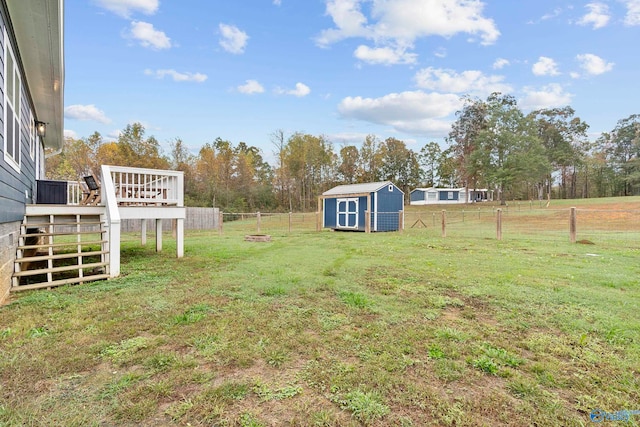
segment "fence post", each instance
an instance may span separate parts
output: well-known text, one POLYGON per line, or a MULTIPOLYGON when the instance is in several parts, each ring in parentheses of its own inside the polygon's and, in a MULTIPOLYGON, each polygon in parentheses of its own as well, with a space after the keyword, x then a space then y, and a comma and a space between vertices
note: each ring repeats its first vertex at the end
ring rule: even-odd
POLYGON ((481 209, 482 208, 478 207, 478 219, 480 219, 481 209))
POLYGON ((502 209, 497 209, 496 216, 496 234, 497 240, 502 240, 502 209))
POLYGON ((261 214, 258 210, 257 215, 257 233, 260 234, 261 230, 261 214))
POLYGON ((435 212, 432 214, 433 218, 432 217, 433 221, 432 221, 433 223, 434 228, 436 224, 435 216, 436 216, 435 212))
POLYGON ((398 229, 400 233, 402 233, 404 228, 404 225, 403 210, 399 211, 399 216, 398 221, 399 229, 398 229))
POLYGON ((223 233, 223 211, 219 211, 219 228, 218 226, 219 231, 219 235, 222 235, 223 233))
POLYGON ((442 210, 442 218, 441 222, 442 232, 442 237, 445 238, 446 236, 446 210, 442 210))
POLYGON ((370 233, 371 229, 369 228, 371 227, 370 220, 370 212, 369 210, 365 210, 364 216, 365 228, 365 233, 370 233))
POLYGON ((289 233, 291 233, 292 227, 292 212, 289 212, 288 219, 288 229, 289 233))
POLYGON ((572 243, 576 243, 577 229, 577 219, 576 208, 571 206, 570 211, 570 242, 572 243))
MULTIPOLYGON (((316 211, 316 231, 321 231, 320 214, 320 212, 318 211, 316 211)), ((304 214, 303 216, 303 223, 304 221, 304 214)))

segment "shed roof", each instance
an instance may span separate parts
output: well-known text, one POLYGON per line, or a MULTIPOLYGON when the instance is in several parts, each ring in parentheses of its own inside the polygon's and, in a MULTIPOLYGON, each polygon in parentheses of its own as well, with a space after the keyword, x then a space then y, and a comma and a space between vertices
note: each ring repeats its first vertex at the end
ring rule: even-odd
POLYGON ((365 183, 357 184, 340 185, 328 190, 323 193, 324 196, 339 195, 355 194, 360 193, 367 193, 374 192, 389 185, 393 185, 392 181, 386 181, 382 182, 365 183))
MULTIPOLYGON (((465 187, 455 188, 443 188, 433 187, 430 187, 426 188, 416 188, 411 192, 416 191, 429 191, 433 192, 438 191, 465 191, 465 187)), ((468 189, 471 191, 488 191, 485 189, 486 190, 476 189, 468 189)))

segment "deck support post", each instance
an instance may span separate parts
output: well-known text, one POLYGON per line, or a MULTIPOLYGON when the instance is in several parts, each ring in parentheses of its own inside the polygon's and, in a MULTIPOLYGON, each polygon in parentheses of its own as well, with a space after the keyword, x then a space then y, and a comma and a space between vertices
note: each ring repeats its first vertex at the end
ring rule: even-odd
POLYGON ((146 233, 147 227, 147 220, 145 219, 141 219, 141 245, 144 246, 146 245, 147 241, 147 237, 146 233))
POLYGON ((162 219, 156 219, 156 251, 161 253, 162 249, 162 223, 163 223, 162 219))
POLYGON ((176 256, 181 259, 184 255, 184 219, 178 218, 176 221, 176 256))

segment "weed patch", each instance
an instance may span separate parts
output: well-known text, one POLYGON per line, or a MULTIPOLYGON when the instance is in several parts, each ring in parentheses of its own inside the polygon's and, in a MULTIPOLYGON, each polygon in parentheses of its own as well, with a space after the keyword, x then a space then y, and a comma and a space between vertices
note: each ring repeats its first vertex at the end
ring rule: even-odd
POLYGON ((288 385, 281 388, 273 389, 263 382, 258 380, 255 383, 252 390, 260 399, 264 401, 277 400, 281 400, 291 398, 301 393, 303 389, 299 386, 295 385, 288 385))
POLYGON ((372 301, 364 294, 356 292, 343 291, 339 293, 340 299, 347 305, 354 308, 359 309, 367 309, 373 305, 372 301))
POLYGON ((384 418, 390 411, 389 407, 383 403, 382 399, 376 394, 372 392, 364 392, 359 390, 355 390, 346 393, 340 396, 334 396, 333 400, 340 404, 340 408, 350 411, 353 417, 367 426, 377 420, 384 418))
POLYGON ((110 345, 103 349, 100 354, 104 358, 117 365, 123 364, 129 361, 139 350, 147 348, 149 344, 149 339, 144 337, 136 337, 124 340, 116 344, 110 345))

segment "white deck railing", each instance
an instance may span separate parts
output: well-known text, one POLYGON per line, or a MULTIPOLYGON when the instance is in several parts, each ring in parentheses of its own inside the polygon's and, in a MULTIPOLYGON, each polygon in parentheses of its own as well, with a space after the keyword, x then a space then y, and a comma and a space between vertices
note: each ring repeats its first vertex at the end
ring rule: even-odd
POLYGON ((79 205, 83 198, 83 191, 78 181, 67 181, 67 205, 79 205))
POLYGON ((117 201, 119 205, 165 205, 184 206, 183 179, 183 172, 174 171, 113 166, 102 166, 108 169, 107 175, 111 178, 117 201))

